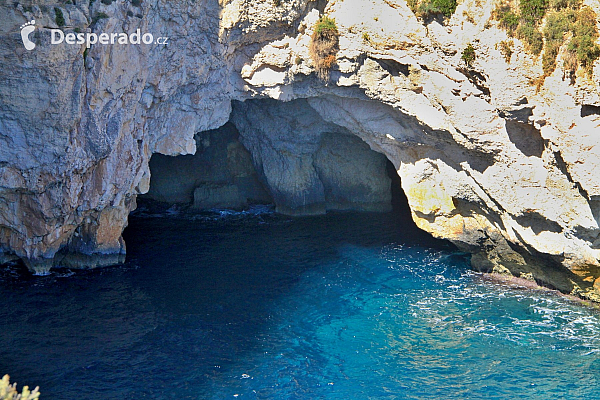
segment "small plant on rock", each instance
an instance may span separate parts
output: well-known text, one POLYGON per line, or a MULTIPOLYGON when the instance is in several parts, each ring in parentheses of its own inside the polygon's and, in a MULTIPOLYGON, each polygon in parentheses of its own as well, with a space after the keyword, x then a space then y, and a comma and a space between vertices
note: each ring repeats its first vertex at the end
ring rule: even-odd
POLYGON ((339 35, 335 20, 323 15, 319 20, 315 26, 314 32, 311 38, 311 42, 309 48, 309 53, 314 62, 315 67, 318 77, 324 81, 328 80, 331 67, 334 65, 339 47, 339 35))
POLYGON ((513 53, 512 47, 513 45, 513 41, 511 40, 506 40, 508 41, 503 41, 499 43, 499 50, 500 52, 503 56, 506 62, 506 63, 510 63, 511 57, 513 53))
POLYGON ((55 21, 58 26, 61 27, 65 26, 65 21, 64 16, 60 8, 56 7, 54 8, 55 14, 55 21))
POLYGON ((468 66, 466 67, 471 67, 476 57, 475 53, 475 49, 470 42, 465 49, 463 51, 461 56, 461 60, 468 66))
POLYGON ((457 0, 407 0, 408 5, 418 18, 426 19, 440 15, 449 18, 454 14, 457 6, 457 0))
POLYGON ((94 24, 98 22, 98 21, 102 19, 106 19, 110 17, 106 14, 102 12, 99 12, 94 16, 92 20, 92 24, 94 24))

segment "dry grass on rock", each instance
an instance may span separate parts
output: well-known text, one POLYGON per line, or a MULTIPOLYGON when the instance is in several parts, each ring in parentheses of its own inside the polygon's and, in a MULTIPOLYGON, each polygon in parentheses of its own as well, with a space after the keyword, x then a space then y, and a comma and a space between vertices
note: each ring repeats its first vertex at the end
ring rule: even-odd
POLYGON ((329 78, 330 71, 336 60, 336 56, 339 49, 339 34, 334 20, 325 16, 320 18, 315 27, 309 48, 309 53, 314 63, 315 69, 318 77, 326 82, 329 78))

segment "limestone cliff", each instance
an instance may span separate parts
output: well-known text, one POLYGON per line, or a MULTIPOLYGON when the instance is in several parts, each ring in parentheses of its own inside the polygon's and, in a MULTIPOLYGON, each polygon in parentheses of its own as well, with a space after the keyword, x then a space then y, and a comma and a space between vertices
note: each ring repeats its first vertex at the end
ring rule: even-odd
MULTIPOLYGON (((509 37, 491 17, 496 4, 491 0, 463 0, 448 20, 419 20, 403 0, 333 0, 328 2, 300 0, 162 0, 121 1, 25 2, 0 4, 0 56, 0 263, 19 258, 40 273, 55 265, 89 267, 122 261, 125 249, 121 235, 138 194, 149 192, 151 154, 178 155, 196 152, 195 134, 224 125, 229 119, 236 126, 260 179, 282 212, 322 212, 336 202, 335 183, 343 176, 329 167, 337 160, 330 152, 319 157, 319 142, 342 153, 351 145, 333 146, 353 134, 395 164, 417 226, 472 253, 475 268, 526 277, 595 300, 600 300, 600 96, 600 63, 596 61, 589 75, 581 69, 571 77, 560 67, 544 78, 541 57, 526 51, 520 39, 513 39, 512 55, 506 56, 498 46, 509 37), (168 45, 80 45, 50 45, 50 30, 60 24, 65 32, 147 32, 168 38, 168 45), (314 25, 323 13, 335 19, 339 33, 339 51, 327 82, 317 79, 309 50, 314 25), (35 18, 35 50, 27 51, 22 45, 19 27, 35 18), (460 57, 470 42, 476 57, 468 67, 460 57)), ((348 187, 360 181, 364 204, 376 204, 380 183, 353 177, 348 187)), ((594 0, 583 1, 600 16, 600 5, 594 0)), ((365 168, 378 163, 365 155, 365 168)))

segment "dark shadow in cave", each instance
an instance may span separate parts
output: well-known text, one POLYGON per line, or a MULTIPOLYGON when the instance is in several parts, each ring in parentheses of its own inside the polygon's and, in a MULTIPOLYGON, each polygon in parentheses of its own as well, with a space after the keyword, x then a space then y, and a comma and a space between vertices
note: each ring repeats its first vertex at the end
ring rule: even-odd
POLYGON ((217 129, 201 132, 195 135, 196 147, 196 154, 192 155, 168 156, 154 153, 150 161, 151 178, 149 192, 138 197, 141 203, 149 205, 152 201, 171 205, 176 204, 198 210, 217 208, 242 209, 254 204, 271 204, 273 200, 261 182, 252 164, 251 156, 239 140, 239 132, 231 122, 217 129))
POLYGON ((386 166, 386 170, 387 174, 391 180, 391 199, 393 213, 399 216, 404 221, 412 223, 412 225, 416 227, 412 218, 408 200, 401 186, 401 180, 392 162, 387 159, 386 166))
POLYGON ((600 106, 592 105, 582 105, 581 108, 580 112, 580 116, 583 118, 588 116, 599 115, 600 115, 600 106))

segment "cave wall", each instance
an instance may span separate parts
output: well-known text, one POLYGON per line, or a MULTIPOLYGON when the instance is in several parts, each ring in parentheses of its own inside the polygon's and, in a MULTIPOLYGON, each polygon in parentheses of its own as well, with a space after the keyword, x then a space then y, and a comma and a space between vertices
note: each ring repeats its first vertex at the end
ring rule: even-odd
POLYGON ((231 119, 240 131, 240 140, 250 151, 256 168, 272 195, 278 212, 291 215, 321 214, 329 210, 354 210, 383 212, 391 210, 390 180, 385 170, 386 157, 370 149, 368 145, 343 127, 325 122, 306 100, 300 99, 284 103, 271 100, 252 100, 234 103, 231 119))

